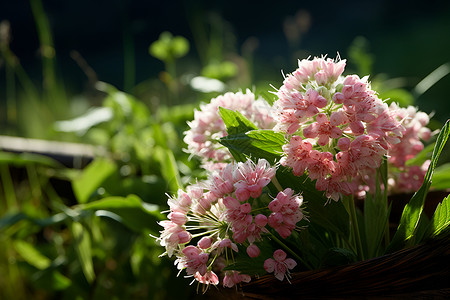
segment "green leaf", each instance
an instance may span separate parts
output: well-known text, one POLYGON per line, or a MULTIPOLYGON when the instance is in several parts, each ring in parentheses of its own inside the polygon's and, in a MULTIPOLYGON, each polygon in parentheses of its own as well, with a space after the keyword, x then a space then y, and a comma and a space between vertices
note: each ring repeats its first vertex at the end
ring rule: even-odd
POLYGON ((324 256, 321 264, 321 268, 326 268, 345 265, 357 261, 356 256, 354 252, 350 250, 343 248, 332 248, 328 250, 328 251, 324 256))
POLYGON ((241 113, 220 107, 219 112, 227 128, 228 135, 220 139, 220 143, 228 148, 230 152, 237 161, 245 161, 248 157, 255 158, 264 158, 270 162, 273 163, 279 159, 282 152, 282 146, 285 142, 284 135, 280 133, 273 132, 272 130, 258 130, 256 126, 243 116, 241 113))
POLYGON ((440 203, 439 203, 431 220, 428 227, 424 237, 427 238, 431 237, 432 238, 437 236, 450 227, 450 194, 440 203))
POLYGON ((381 183, 384 187, 388 187, 387 180, 388 171, 387 164, 387 159, 384 158, 380 167, 377 171, 375 181, 376 190, 374 196, 367 192, 364 202, 364 220, 365 238, 367 249, 367 258, 377 257, 380 253, 382 239, 388 229, 388 225, 390 212, 390 207, 388 207, 387 195, 386 190, 381 190, 381 183))
POLYGON ((167 181, 169 185, 169 189, 171 193, 175 193, 178 189, 182 188, 182 185, 177 163, 174 155, 172 150, 163 148, 159 146, 155 146, 154 151, 155 151, 154 155, 157 160, 161 166, 161 171, 163 178, 167 181))
POLYGON ((387 91, 380 94, 381 99, 388 99, 385 101, 389 104, 393 102, 397 103, 402 107, 406 107, 414 104, 414 98, 412 94, 408 91, 404 89, 391 89, 387 91))
POLYGON ((41 227, 49 226, 60 223, 70 217, 64 213, 59 213, 55 215, 45 218, 37 218, 31 217, 25 213, 21 212, 19 213, 13 213, 7 214, 0 218, 0 230, 4 229, 13 225, 23 220, 28 221, 41 227))
POLYGON ((282 133, 278 133, 271 130, 252 130, 245 135, 250 138, 252 146, 256 148, 272 154, 279 156, 283 153, 282 146, 286 143, 286 139, 282 133))
POLYGON ((450 163, 446 163, 436 168, 432 178, 432 183, 431 187, 435 189, 441 190, 450 189, 450 163))
POLYGON ((396 232, 387 250, 388 253, 398 250, 407 246, 411 246, 415 241, 415 234, 423 209, 424 204, 429 188, 431 185, 431 179, 438 160, 439 156, 443 149, 450 134, 450 120, 448 120, 438 135, 435 147, 432 154, 430 166, 427 171, 422 185, 418 191, 414 194, 409 203, 405 206, 396 232))
POLYGON ((39 272, 32 277, 35 285, 40 288, 47 288, 51 290, 57 291, 64 290, 71 286, 72 282, 69 278, 63 275, 57 270, 51 270, 47 271, 39 272))
POLYGON ((427 160, 430 159, 432 152, 435 146, 435 143, 430 143, 432 144, 427 145, 424 149, 413 158, 412 158, 407 161, 406 162, 406 166, 421 165, 427 160))
POLYGON ((284 135, 268 130, 254 130, 244 133, 229 135, 221 138, 220 143, 228 148, 230 152, 237 161, 245 161, 247 157, 256 158, 263 158, 267 160, 271 163, 274 163, 279 160, 282 152, 281 146, 284 144, 284 135))
POLYGON ((3 215, 0 219, 0 230, 4 229, 13 225, 27 218, 27 216, 25 213, 21 212, 17 213, 10 213, 3 215))
MULTIPOLYGON (((163 218, 158 206, 149 204, 142 202, 140 198, 134 195, 131 195, 125 198, 123 197, 109 197, 99 200, 84 204, 80 206, 83 210, 104 211, 112 212, 120 218, 119 221, 130 229, 137 232, 141 232, 145 230, 150 230, 154 231, 158 230, 157 221, 163 218)), ((107 216, 105 213, 103 216, 107 216)))
POLYGON ((114 174, 118 172, 117 166, 112 160, 104 158, 97 158, 86 167, 79 177, 72 181, 72 185, 74 193, 79 203, 86 203, 89 199, 97 190, 107 178, 114 174))
POLYGON ((74 245, 77 256, 82 268, 83 273, 86 279, 89 283, 93 282, 95 278, 95 274, 93 266, 92 254, 91 249, 91 239, 88 231, 84 228, 82 224, 78 222, 73 222, 70 227, 74 238, 74 245))
POLYGON ((223 121, 226 126, 228 135, 232 135, 241 133, 245 133, 251 130, 258 129, 254 124, 245 117, 239 112, 228 109, 219 106, 219 113, 223 121))
POLYGON ((387 228, 386 224, 388 224, 389 220, 390 208, 386 207, 386 204, 381 201, 379 197, 366 194, 366 198, 364 200, 364 221, 365 237, 367 249, 367 258, 377 257, 380 253, 379 252, 383 236, 387 228))
POLYGON ((48 268, 51 264, 51 260, 47 257, 42 254, 31 244, 22 240, 15 240, 13 243, 15 249, 26 262, 35 267, 41 270, 48 268))

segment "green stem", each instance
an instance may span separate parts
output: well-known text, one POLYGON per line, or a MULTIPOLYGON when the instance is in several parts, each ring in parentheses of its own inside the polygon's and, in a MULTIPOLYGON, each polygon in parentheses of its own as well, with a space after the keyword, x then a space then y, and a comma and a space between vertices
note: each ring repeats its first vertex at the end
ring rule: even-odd
POLYGON ((284 190, 279 182, 276 177, 277 176, 273 176, 272 180, 271 181, 280 193, 281 192, 284 190))
POLYGON ((361 238, 357 217, 356 213, 355 202, 353 195, 352 196, 344 197, 344 205, 348 212, 349 213, 351 229, 353 239, 353 243, 355 243, 355 247, 357 256, 359 260, 364 260, 364 255, 361 238))
POLYGON ((296 253, 271 232, 269 230, 269 233, 272 239, 275 241, 283 248, 293 256, 310 270, 311 270, 314 268, 310 265, 304 260, 296 253))
POLYGON ((13 208, 17 208, 17 200, 14 188, 14 186, 10 173, 8 165, 4 164, 0 164, 0 177, 6 202, 6 210, 13 208))

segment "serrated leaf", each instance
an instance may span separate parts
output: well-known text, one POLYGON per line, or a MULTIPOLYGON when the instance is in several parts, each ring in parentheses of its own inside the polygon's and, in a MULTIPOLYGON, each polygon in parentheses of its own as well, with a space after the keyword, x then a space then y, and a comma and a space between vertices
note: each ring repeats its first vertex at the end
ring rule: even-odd
POLYGON ((223 121, 226 126, 228 135, 231 135, 249 132, 247 131, 258 129, 253 123, 246 118, 239 112, 228 109, 222 108, 224 107, 219 107, 219 113, 223 121))
POLYGON ((433 151, 430 165, 427 171, 422 185, 418 191, 414 194, 409 203, 405 206, 396 232, 387 250, 388 253, 398 250, 414 243, 414 237, 423 209, 426 196, 431 185, 431 179, 439 157, 446 143, 450 134, 450 120, 447 120, 446 124, 442 128, 437 138, 434 150, 433 151))
POLYGON ((252 142, 252 146, 259 149, 264 151, 270 153, 280 156, 283 152, 282 147, 286 142, 284 135, 281 133, 275 132, 271 130, 266 130, 252 130, 245 135, 250 138, 252 142))
POLYGON ((72 181, 72 185, 74 193, 79 203, 86 203, 94 192, 98 189, 107 178, 114 174, 118 172, 118 167, 112 160, 104 158, 97 158, 87 166, 78 178, 77 178, 72 181))
POLYGON ((88 231, 84 228, 82 224, 77 222, 73 222, 70 227, 74 238, 74 245, 76 253, 84 275, 86 279, 91 284, 95 278, 95 274, 93 266, 92 254, 91 249, 91 239, 88 231))
POLYGON ((38 251, 33 245, 29 243, 22 240, 15 240, 13 243, 15 249, 26 262, 35 267, 41 270, 48 268, 51 264, 51 260, 38 251))
POLYGON ((120 217, 119 221, 132 230, 137 232, 141 232, 144 230, 151 230, 155 231, 159 228, 156 222, 163 217, 159 210, 159 207, 155 205, 150 205, 145 203, 138 197, 134 195, 131 195, 127 197, 109 197, 79 206, 84 210, 91 210, 98 211, 103 210, 111 212, 120 217))
POLYGON ((450 195, 449 195, 440 203, 439 203, 433 215, 426 232, 424 237, 436 237, 444 231, 449 228, 450 224, 450 195))
MULTIPOLYGON (((261 134, 263 133, 251 131, 247 133, 230 135, 222 138, 220 141, 221 144, 227 147, 230 152, 237 161, 245 161, 248 157, 255 158, 263 158, 272 164, 278 161, 282 152, 276 149, 281 149, 281 145, 277 144, 276 136, 271 134, 261 134), (264 144, 265 137, 263 136, 268 136, 275 139, 271 141, 269 139, 267 143, 271 143, 274 148, 270 148, 269 146, 264 144)), ((268 133, 271 131, 266 131, 268 133)))

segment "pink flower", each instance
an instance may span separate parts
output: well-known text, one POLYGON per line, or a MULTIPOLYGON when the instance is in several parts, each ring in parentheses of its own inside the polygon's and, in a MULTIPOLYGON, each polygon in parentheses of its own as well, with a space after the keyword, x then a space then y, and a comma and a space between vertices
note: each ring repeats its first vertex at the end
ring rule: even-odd
POLYGON ((223 286, 226 287, 230 288, 240 283, 241 282, 245 282, 247 283, 251 281, 251 277, 248 275, 244 274, 240 274, 240 272, 236 271, 226 271, 225 274, 223 281, 223 286))
POLYGON ((254 258, 259 256, 261 252, 260 249, 254 244, 252 244, 247 247, 246 251, 249 256, 249 257, 254 258))
POLYGON ((248 225, 246 229, 248 233, 247 240, 251 243, 255 242, 257 240, 261 240, 261 233, 266 232, 268 230, 264 227, 266 226, 268 222, 268 218, 264 215, 263 214, 259 214, 254 217, 254 222, 249 225, 248 225))
POLYGON ((275 174, 276 169, 271 167, 269 163, 264 159, 259 159, 257 164, 250 160, 248 160, 244 163, 239 163, 234 177, 236 182, 234 185, 236 189, 235 192, 236 198, 240 201, 247 201, 250 197, 255 198, 260 197, 263 188, 269 183, 275 174))
POLYGON ((185 213, 181 212, 171 212, 170 214, 169 212, 168 219, 169 219, 174 223, 181 226, 185 224, 187 221, 187 217, 185 213))
POLYGON ((212 238, 206 236, 201 239, 200 239, 198 243, 198 247, 201 249, 207 249, 211 246, 212 242, 212 238))
POLYGON ((190 210, 190 206, 192 202, 191 198, 188 193, 187 193, 180 189, 176 198, 173 198, 169 197, 168 202, 169 207, 172 212, 180 212, 185 214, 190 210))
POLYGON ((211 192, 218 198, 220 198, 230 194, 234 191, 234 185, 235 181, 233 177, 236 170, 237 165, 235 163, 231 163, 221 170, 213 172, 210 180, 211 182, 211 192))
POLYGON ((392 188, 395 192, 400 193, 407 193, 413 191, 417 191, 421 186, 423 182, 425 175, 430 163, 430 160, 426 160, 422 166, 414 166, 416 165, 406 167, 405 169, 398 174, 394 174, 394 183, 392 188))
POLYGON ((268 219, 269 225, 273 228, 279 233, 281 237, 286 238, 291 235, 292 232, 295 228, 297 223, 303 218, 303 214, 300 208, 303 200, 301 196, 295 195, 293 189, 288 188, 283 191, 278 193, 277 197, 269 203, 268 207, 272 212, 268 219))
POLYGON ((205 253, 200 249, 194 246, 188 246, 181 251, 185 255, 176 261, 179 269, 186 268, 186 273, 189 275, 193 275, 198 272, 202 276, 206 274, 207 270, 207 263, 209 258, 209 254, 205 253))
POLYGON ((329 174, 335 174, 336 168, 338 167, 334 159, 333 155, 329 152, 320 152, 316 150, 312 150, 310 153, 310 162, 308 166, 309 177, 314 180, 317 179, 322 179, 327 178, 329 174))
POLYGON ((341 124, 344 116, 337 116, 342 114, 334 112, 331 120, 329 120, 325 113, 321 113, 316 116, 317 122, 313 123, 304 129, 303 133, 306 138, 313 138, 318 137, 317 143, 322 146, 324 146, 328 144, 330 138, 337 139, 342 136, 342 130, 337 126, 341 124))
POLYGON ((290 270, 294 268, 298 264, 294 260, 290 258, 286 258, 287 254, 282 250, 278 248, 273 255, 274 259, 270 258, 264 261, 264 269, 269 273, 273 273, 278 280, 282 281, 285 277, 289 279, 290 275, 290 270))
POLYGON ((230 240, 229 238, 226 238, 222 240, 218 240, 213 246, 213 248, 217 248, 219 251, 220 254, 224 248, 229 248, 236 252, 239 252, 237 245, 230 240))
POLYGON ((162 221, 158 224, 164 227, 164 231, 160 231, 160 237, 156 239, 160 242, 161 246, 166 247, 166 250, 169 257, 171 257, 173 253, 178 247, 178 245, 185 244, 189 242, 191 238, 191 234, 182 227, 170 221, 162 221))
POLYGON ((203 284, 210 285, 210 284, 215 285, 217 285, 219 282, 218 276, 212 271, 208 271, 203 275, 199 273, 201 272, 197 272, 194 274, 194 278, 198 281, 203 284))
POLYGON ((307 141, 303 141, 300 136, 293 136, 288 144, 283 145, 283 150, 285 155, 280 161, 283 166, 287 166, 292 168, 294 175, 299 176, 303 175, 305 171, 309 165, 312 161, 310 154, 313 148, 312 144, 307 141))

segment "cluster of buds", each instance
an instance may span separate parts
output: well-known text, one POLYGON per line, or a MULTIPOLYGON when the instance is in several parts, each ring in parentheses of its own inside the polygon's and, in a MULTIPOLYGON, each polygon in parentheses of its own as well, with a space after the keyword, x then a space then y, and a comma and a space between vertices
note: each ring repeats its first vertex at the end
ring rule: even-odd
MULTIPOLYGON (((263 242, 265 235, 272 235, 278 233, 281 238, 288 238, 297 227, 297 223, 305 217, 301 209, 302 197, 289 188, 279 192, 275 198, 271 199, 264 191, 275 175, 276 171, 266 160, 261 159, 256 163, 250 160, 243 163, 230 163, 224 169, 211 172, 209 177, 206 181, 189 186, 185 191, 179 190, 177 196, 169 198, 168 219, 159 223, 164 227, 157 239, 166 249, 165 253, 170 257, 175 256, 178 269, 184 269, 188 276, 193 276, 198 282, 215 285, 219 283, 219 277, 223 277, 223 286, 230 287, 241 282, 250 282, 250 275, 242 274, 237 270, 223 269, 234 262, 234 257, 238 255, 246 255, 251 258, 259 257, 261 253, 258 244, 263 242), (246 254, 239 253, 239 248, 246 249, 246 254), (269 233, 272 228, 275 233, 269 233)), ((294 260, 286 257, 286 253, 279 248, 273 255, 274 259, 269 256, 264 262, 264 267, 267 272, 273 272, 278 279, 289 278, 289 271, 297 264, 294 260)))

